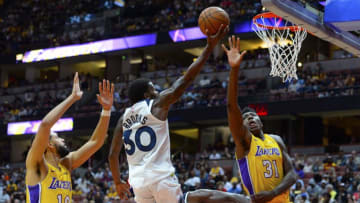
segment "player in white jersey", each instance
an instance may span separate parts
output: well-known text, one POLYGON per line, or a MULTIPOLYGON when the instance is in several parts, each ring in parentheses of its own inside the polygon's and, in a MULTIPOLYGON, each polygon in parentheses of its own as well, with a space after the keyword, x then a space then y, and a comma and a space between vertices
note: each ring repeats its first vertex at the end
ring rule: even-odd
POLYGON ((115 129, 109 156, 110 166, 118 194, 121 199, 126 199, 130 196, 129 185, 120 178, 119 163, 119 156, 122 145, 124 144, 129 166, 129 182, 134 191, 136 203, 177 203, 182 198, 182 191, 175 175, 174 174, 175 170, 171 163, 170 154, 170 145, 169 130, 167 118, 170 106, 180 98, 186 89, 193 81, 200 71, 217 43, 225 36, 230 28, 221 26, 216 35, 207 37, 207 45, 201 55, 195 62, 191 64, 186 73, 181 77, 169 88, 158 94, 150 80, 146 79, 139 79, 132 82, 129 88, 129 99, 131 100, 132 106, 126 109, 125 113, 119 120, 115 129))

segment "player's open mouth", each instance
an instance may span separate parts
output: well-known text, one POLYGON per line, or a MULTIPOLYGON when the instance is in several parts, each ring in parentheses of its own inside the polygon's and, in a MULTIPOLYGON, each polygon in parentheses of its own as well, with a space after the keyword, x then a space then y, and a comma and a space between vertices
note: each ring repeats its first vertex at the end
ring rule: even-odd
POLYGON ((254 121, 250 121, 249 123, 249 127, 252 128, 256 128, 257 126, 256 122, 254 121))

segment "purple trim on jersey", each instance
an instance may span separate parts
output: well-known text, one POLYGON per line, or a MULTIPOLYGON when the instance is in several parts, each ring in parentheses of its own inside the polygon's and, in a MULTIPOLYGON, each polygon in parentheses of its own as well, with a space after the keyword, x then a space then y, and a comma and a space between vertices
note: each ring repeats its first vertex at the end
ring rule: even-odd
POLYGON ((28 186, 29 194, 30 203, 39 203, 40 201, 39 202, 40 194, 40 184, 38 184, 34 186, 28 186))
POLYGON ((252 195, 254 194, 253 187, 251 180, 248 164, 246 157, 243 158, 239 160, 237 160, 239 165, 240 171, 241 176, 243 183, 249 192, 251 196, 252 195))

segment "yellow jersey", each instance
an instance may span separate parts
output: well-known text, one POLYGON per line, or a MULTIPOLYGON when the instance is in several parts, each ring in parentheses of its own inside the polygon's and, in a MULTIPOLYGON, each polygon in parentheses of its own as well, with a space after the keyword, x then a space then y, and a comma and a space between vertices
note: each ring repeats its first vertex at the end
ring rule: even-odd
MULTIPOLYGON (((243 158, 237 161, 239 165, 240 173, 241 178, 244 189, 248 195, 253 195, 258 193, 262 191, 269 191, 273 190, 276 186, 280 184, 282 180, 284 175, 283 168, 283 159, 281 149, 275 139, 268 135, 264 133, 264 140, 261 139, 252 135, 249 153, 243 158)), ((289 190, 272 199, 271 203, 289 203, 289 190)))
POLYGON ((26 193, 27 203, 70 203, 72 199, 72 190, 71 175, 68 169, 63 166, 59 163, 59 169, 47 163, 46 162, 48 169, 48 173, 44 180, 36 185, 31 186, 27 185, 26 189, 26 193))

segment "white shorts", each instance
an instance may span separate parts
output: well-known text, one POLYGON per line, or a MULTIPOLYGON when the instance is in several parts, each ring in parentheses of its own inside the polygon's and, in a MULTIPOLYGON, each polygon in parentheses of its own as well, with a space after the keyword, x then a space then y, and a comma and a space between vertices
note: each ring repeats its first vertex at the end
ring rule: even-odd
POLYGON ((174 175, 172 175, 153 184, 149 185, 145 187, 137 188, 133 188, 135 196, 135 201, 138 203, 178 203, 181 199, 183 194, 181 190, 181 186, 178 181, 177 177, 174 175))

